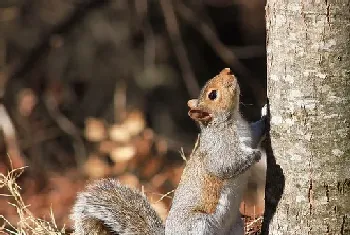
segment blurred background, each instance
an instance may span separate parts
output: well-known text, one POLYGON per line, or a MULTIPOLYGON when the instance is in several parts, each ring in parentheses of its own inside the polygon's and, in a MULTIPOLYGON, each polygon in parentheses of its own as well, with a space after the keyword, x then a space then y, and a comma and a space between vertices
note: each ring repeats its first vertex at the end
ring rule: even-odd
MULTIPOLYGON (((20 186, 23 199, 35 216, 49 219, 51 207, 59 227, 65 224, 68 232, 71 225, 68 215, 77 193, 88 180, 104 177, 116 177, 129 186, 143 189, 164 219, 171 203, 171 192, 177 185, 182 172, 184 162, 180 152, 188 158, 198 133, 197 125, 187 117, 187 100, 197 97, 202 86, 225 67, 230 67, 238 77, 242 92, 240 109, 245 118, 251 122, 260 118, 260 108, 266 101, 265 0, 259 0, 175 0, 0 0, 0 7, 0 172, 4 174, 12 168, 28 166, 17 181, 20 186), (170 193, 157 202, 166 192, 170 193)), ((8 221, 15 224, 19 220, 14 207, 8 204, 9 198, 0 196, 0 215, 4 215, 8 221)))

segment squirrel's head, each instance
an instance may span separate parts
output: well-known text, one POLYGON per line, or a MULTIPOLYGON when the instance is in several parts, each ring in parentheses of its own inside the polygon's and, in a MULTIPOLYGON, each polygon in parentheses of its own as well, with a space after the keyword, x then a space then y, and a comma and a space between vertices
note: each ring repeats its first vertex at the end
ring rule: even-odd
POLYGON ((230 68, 224 68, 220 73, 212 79, 208 81, 202 90, 198 99, 193 99, 188 101, 188 105, 190 109, 188 115, 194 120, 202 124, 207 124, 211 122, 215 122, 220 120, 224 120, 228 119, 234 115, 238 111, 240 90, 237 81, 236 77, 232 74, 230 68))

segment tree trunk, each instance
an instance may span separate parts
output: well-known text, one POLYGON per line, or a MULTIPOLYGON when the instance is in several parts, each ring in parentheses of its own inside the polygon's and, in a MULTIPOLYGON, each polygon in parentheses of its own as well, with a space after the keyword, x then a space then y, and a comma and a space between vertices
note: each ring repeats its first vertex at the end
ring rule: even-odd
MULTIPOLYGON (((266 9, 267 17, 268 87, 268 94, 270 101, 271 121, 271 146, 276 164, 282 169, 284 177, 275 177, 279 174, 268 166, 266 200, 266 207, 272 206, 275 200, 279 200, 275 213, 269 224, 264 224, 264 232, 275 235, 284 234, 318 234, 350 234, 350 9, 350 2, 346 0, 305 1, 301 0, 268 0, 266 9), (276 189, 282 189, 283 195, 279 198, 273 195, 276 189)), ((265 215, 274 210, 269 207, 265 215)))

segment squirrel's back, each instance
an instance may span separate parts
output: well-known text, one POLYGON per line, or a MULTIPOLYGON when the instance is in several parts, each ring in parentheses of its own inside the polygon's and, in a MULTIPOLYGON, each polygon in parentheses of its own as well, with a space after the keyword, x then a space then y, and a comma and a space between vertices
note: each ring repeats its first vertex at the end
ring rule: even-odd
POLYGON ((73 208, 71 218, 74 222, 75 232, 76 235, 100 234, 105 235, 109 234, 128 235, 139 235, 137 234, 153 235, 164 234, 164 227, 161 220, 144 195, 137 191, 122 185, 117 181, 113 179, 103 179, 94 182, 87 186, 86 190, 78 194, 77 200, 73 208))

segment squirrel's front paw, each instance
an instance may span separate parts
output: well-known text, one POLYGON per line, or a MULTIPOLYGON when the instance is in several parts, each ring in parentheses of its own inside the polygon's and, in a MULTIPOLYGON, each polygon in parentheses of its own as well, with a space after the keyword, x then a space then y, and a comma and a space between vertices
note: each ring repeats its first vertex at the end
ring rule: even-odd
POLYGON ((267 110, 268 112, 267 108, 267 104, 265 104, 261 109, 261 117, 263 117, 267 116, 267 110))
POLYGON ((242 148, 244 152, 247 156, 247 160, 248 162, 252 162, 260 160, 261 156, 261 151, 258 149, 254 149, 249 147, 243 146, 242 147, 242 148))
POLYGON ((254 158, 255 161, 259 161, 261 158, 261 151, 256 149, 253 149, 253 153, 252 154, 254 158))

